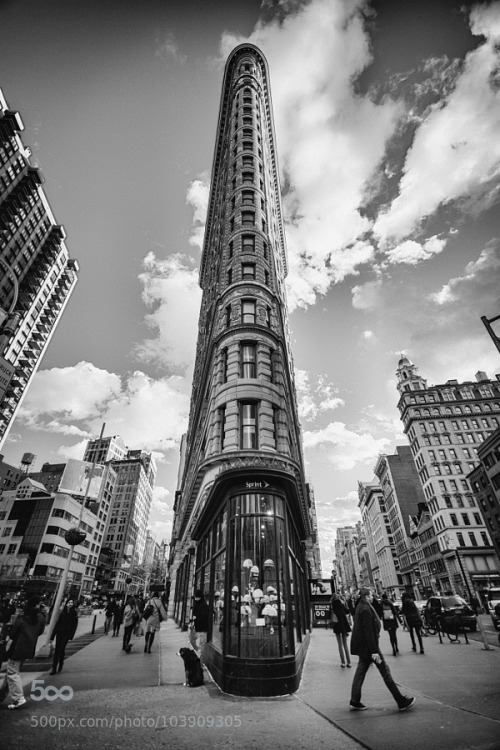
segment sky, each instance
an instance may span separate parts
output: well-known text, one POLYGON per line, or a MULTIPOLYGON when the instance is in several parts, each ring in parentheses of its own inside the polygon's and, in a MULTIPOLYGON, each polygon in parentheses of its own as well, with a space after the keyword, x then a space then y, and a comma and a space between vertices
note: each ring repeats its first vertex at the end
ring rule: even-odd
POLYGON ((2 451, 6 461, 18 465, 24 451, 36 454, 35 471, 43 464, 82 457, 87 440, 101 433, 120 435, 131 449, 153 450, 159 467, 150 523, 155 538, 169 542, 181 436, 186 431, 201 297, 198 277, 224 65, 230 50, 246 40, 259 45, 269 63, 289 267, 286 290, 307 477, 315 493, 324 576, 330 575, 336 529, 359 522, 357 482, 373 482, 377 457, 407 443, 397 409, 396 367, 403 352, 432 384, 473 379, 479 369, 492 378, 500 371, 499 356, 480 318, 500 315, 500 2, 393 0, 105 0, 0 0, 0 85, 11 108, 20 111, 25 127, 22 139, 45 178, 44 189, 56 219, 66 229, 68 253, 81 265, 78 283, 2 451))

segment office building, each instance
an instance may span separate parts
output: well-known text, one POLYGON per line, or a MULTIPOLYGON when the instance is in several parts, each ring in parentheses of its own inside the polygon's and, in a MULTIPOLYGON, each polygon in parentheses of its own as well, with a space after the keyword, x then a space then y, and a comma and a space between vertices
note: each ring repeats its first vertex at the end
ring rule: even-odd
MULTIPOLYGON (((127 450, 123 458, 113 458, 106 463, 114 472, 113 481, 110 485, 111 498, 109 511, 106 520, 105 536, 103 545, 106 558, 98 575, 99 585, 102 591, 124 591, 127 587, 127 579, 131 577, 133 590, 138 590, 145 585, 142 567, 146 544, 146 538, 156 476, 156 464, 151 454, 140 450, 127 450)), ((91 448, 84 454, 90 456, 91 448)))
POLYGON ((55 220, 42 187, 43 180, 40 171, 30 164, 30 149, 23 145, 20 135, 24 127, 19 113, 10 109, 0 89, 0 447, 2 446, 27 390, 35 374, 77 281, 79 267, 77 261, 70 259, 65 243, 65 231, 55 220))
POLYGON ((90 562, 98 519, 93 509, 87 506, 81 510, 81 499, 64 493, 48 492, 42 484, 27 476, 20 481, 15 489, 3 491, 0 497, 0 550, 1 590, 16 594, 22 590, 48 596, 54 595, 66 565, 67 556, 72 553, 72 560, 68 574, 68 592, 74 597, 92 593, 93 578, 86 577, 86 569, 90 562), (70 548, 65 539, 66 532, 79 524, 86 536, 82 543, 70 548))
MULTIPOLYGON (((468 476, 469 480, 486 527, 491 538, 497 558, 500 562, 500 427, 493 432, 477 448, 479 463, 468 476)), ((485 583, 484 589, 490 586, 500 586, 500 575, 492 575, 485 583)))
POLYGON ((425 498, 420 483, 414 460, 409 446, 397 446, 395 454, 391 455, 386 454, 379 456, 373 471, 377 477, 385 499, 385 523, 390 547, 398 578, 398 585, 411 590, 412 585, 420 578, 419 566, 413 553, 414 547, 412 542, 410 525, 412 516, 418 514, 419 503, 425 504, 425 498))
POLYGON ((315 551, 313 497, 306 487, 288 327, 285 288, 287 265, 268 66, 259 48, 245 43, 232 51, 225 66, 199 283, 203 291, 188 432, 180 455, 183 468, 176 497, 170 561, 172 582, 171 611, 182 628, 188 622, 194 588, 202 588, 216 617, 210 625, 204 659, 212 676, 225 692, 244 695, 280 695, 297 689, 310 636, 310 615, 307 580, 312 569, 318 571, 319 554, 315 551))
POLYGON ((377 483, 368 483, 358 482, 358 503, 365 531, 367 549, 371 567, 371 574, 373 579, 374 593, 380 596, 384 591, 394 594, 400 594, 401 578, 399 574, 399 563, 397 557, 389 519, 385 496, 381 486, 377 483))
POLYGON ((476 380, 460 383, 456 380, 448 380, 445 384, 431 385, 419 374, 418 369, 407 357, 401 357, 397 367, 398 390, 400 394, 398 406, 434 528, 442 559, 434 560, 433 588, 437 591, 451 590, 461 595, 485 586, 493 574, 498 576, 498 559, 494 553, 489 532, 484 522, 467 478, 478 462, 478 448, 499 425, 500 415, 500 375, 490 381, 484 372, 477 372, 476 380))

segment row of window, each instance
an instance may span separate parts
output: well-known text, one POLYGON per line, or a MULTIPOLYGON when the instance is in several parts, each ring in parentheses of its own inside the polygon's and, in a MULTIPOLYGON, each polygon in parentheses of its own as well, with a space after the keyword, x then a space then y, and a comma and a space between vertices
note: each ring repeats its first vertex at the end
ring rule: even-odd
MULTIPOLYGON (((246 281, 255 281, 256 277, 256 263, 251 263, 245 262, 241 264, 241 271, 239 280, 246 281)), ((227 270, 227 285, 231 285, 233 282, 238 280, 238 279, 233 278, 233 274, 234 266, 227 270)), ((269 283, 269 271, 266 269, 264 269, 264 282, 268 287, 269 283)))
MULTIPOLYGON (((460 420, 460 424, 457 420, 451 420, 450 423, 453 431, 465 430, 494 429, 499 426, 499 420, 495 417, 487 418, 482 416, 480 424, 478 419, 474 418, 468 420, 464 419, 460 420)), ((428 422, 419 424, 420 433, 423 434, 429 432, 451 432, 444 421, 439 421, 436 426, 436 422, 428 422)))
MULTIPOLYGON (((493 402, 492 406, 488 403, 471 405, 467 404, 461 406, 447 407, 441 410, 434 408, 428 409, 428 408, 412 410, 412 414, 415 418, 426 417, 430 417, 449 416, 466 414, 466 415, 475 413, 480 414, 484 412, 500 411, 500 402, 493 402)), ((494 396, 490 388, 488 387, 488 392, 482 392, 481 396, 490 398, 494 396)))
POLYGON ((0 544, 0 555, 6 554, 10 555, 12 554, 16 554, 18 545, 16 544, 11 544, 7 546, 6 544, 0 544), (7 547, 7 551, 6 553, 6 549, 7 547))
MULTIPOLYGON (((238 374, 238 378, 251 379, 257 378, 257 353, 258 349, 257 342, 253 341, 244 341, 239 343, 238 374)), ((229 368, 229 353, 228 348, 221 349, 222 377, 222 381, 227 383, 229 368)), ((268 361, 270 371, 269 376, 270 382, 274 382, 275 378, 275 350, 269 346, 268 361)))
MULTIPOLYGON (((260 402, 256 401, 239 401, 238 406, 239 434, 238 448, 243 450, 259 448, 259 410, 260 402)), ((220 443, 221 452, 227 445, 227 436, 226 405, 219 407, 220 443)), ((273 438, 276 446, 277 427, 279 414, 279 407, 273 407, 273 438)))
MULTIPOLYGON (((257 305, 255 299, 248 298, 244 298, 232 304, 227 305, 225 309, 225 327, 228 328, 231 326, 232 318, 232 313, 233 307, 240 307, 239 319, 240 317, 239 323, 246 325, 253 325, 257 323, 257 305)), ((263 324, 267 327, 271 327, 271 308, 267 305, 264 310, 264 319, 263 324)))

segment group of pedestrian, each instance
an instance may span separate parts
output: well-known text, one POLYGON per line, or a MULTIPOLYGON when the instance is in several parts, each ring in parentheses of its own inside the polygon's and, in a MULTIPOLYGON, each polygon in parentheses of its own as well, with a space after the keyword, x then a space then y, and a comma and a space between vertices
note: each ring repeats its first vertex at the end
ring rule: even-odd
POLYGON ((394 656, 400 653, 396 632, 404 617, 409 630, 413 651, 416 651, 415 635, 419 643, 420 653, 424 653, 421 636, 422 621, 414 601, 410 594, 405 593, 402 598, 402 614, 401 616, 387 594, 382 595, 381 601, 376 600, 370 588, 361 588, 357 602, 352 607, 335 592, 331 597, 331 620, 338 647, 342 668, 351 667, 350 655, 357 655, 359 659, 353 679, 351 690, 350 709, 359 711, 367 708, 361 701, 363 683, 370 666, 374 664, 395 700, 400 711, 409 709, 415 703, 415 698, 401 693, 393 678, 388 665, 380 649, 379 640, 382 627, 388 633, 394 656), (347 641, 348 636, 351 631, 350 646, 347 641))
POLYGON ((156 633, 160 628, 161 621, 168 619, 166 609, 158 590, 152 590, 149 600, 140 595, 127 595, 125 600, 110 598, 105 605, 105 613, 104 634, 108 635, 112 629, 112 637, 118 637, 123 623, 122 650, 130 654, 132 634, 144 635, 144 653, 150 654, 156 633))

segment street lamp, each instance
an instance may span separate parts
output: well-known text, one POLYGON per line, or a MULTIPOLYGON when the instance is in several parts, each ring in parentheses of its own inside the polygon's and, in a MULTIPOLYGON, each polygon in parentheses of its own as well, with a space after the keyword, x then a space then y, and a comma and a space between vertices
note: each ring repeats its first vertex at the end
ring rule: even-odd
MULTIPOLYGON (((45 657, 50 655, 50 644, 52 632, 58 619, 60 606, 64 593, 73 555, 74 547, 84 541, 86 536, 80 528, 82 522, 84 510, 95 468, 97 462, 98 450, 96 450, 94 456, 86 487, 85 494, 82 499, 78 521, 77 525, 69 529, 65 535, 65 539, 70 547, 69 553, 66 559, 66 564, 62 574, 53 608, 49 625, 47 629, 47 638, 45 643, 39 651, 39 655, 45 657)), ((105 424, 103 423, 99 440, 99 448, 104 432, 105 424)))

